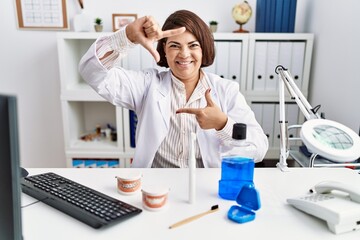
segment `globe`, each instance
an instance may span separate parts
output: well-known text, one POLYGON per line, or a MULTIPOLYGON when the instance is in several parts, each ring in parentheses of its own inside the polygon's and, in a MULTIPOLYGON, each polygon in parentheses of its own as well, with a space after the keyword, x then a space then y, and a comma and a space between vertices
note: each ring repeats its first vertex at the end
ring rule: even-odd
POLYGON ((235 5, 232 10, 232 16, 236 23, 240 25, 240 28, 232 32, 245 33, 250 31, 244 30, 242 26, 248 22, 252 15, 252 9, 250 5, 249 5, 247 1, 243 1, 242 3, 238 4, 235 5))

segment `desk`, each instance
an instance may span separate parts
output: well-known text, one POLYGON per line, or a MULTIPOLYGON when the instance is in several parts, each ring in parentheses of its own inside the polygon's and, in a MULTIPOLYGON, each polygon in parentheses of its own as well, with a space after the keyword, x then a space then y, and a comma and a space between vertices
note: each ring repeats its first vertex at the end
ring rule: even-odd
MULTIPOLYGON (((309 167, 310 165, 310 157, 307 156, 301 151, 299 146, 294 146, 290 148, 289 155, 302 167, 309 167)), ((318 157, 316 159, 315 157, 314 167, 342 167, 349 166, 358 167, 360 166, 360 162, 359 161, 355 161, 350 163, 337 163, 324 158, 318 157)))
MULTIPOLYGON (((99 239, 105 240, 120 239, 164 239, 168 240, 179 239, 288 239, 296 240, 313 239, 339 239, 343 240, 360 238, 360 231, 351 232, 339 235, 335 235, 329 231, 325 222, 295 209, 286 203, 287 198, 305 194, 316 183, 326 180, 332 180, 355 184, 360 184, 360 174, 356 171, 344 168, 290 168, 290 172, 282 172, 275 168, 255 168, 254 181, 260 193, 262 207, 257 211, 255 220, 244 224, 238 224, 227 219, 227 211, 236 202, 220 199, 217 194, 218 184, 221 173, 221 169, 197 169, 197 195, 195 204, 188 204, 188 169, 140 169, 143 174, 143 184, 166 184, 171 188, 167 208, 157 212, 152 212, 145 210, 139 215, 104 229, 94 229, 51 207, 40 202, 22 209, 23 233, 25 240, 60 240, 99 239), (174 229, 168 229, 169 225, 192 215, 209 210, 215 204, 219 205, 220 210, 193 222, 174 229)), ((116 189, 116 176, 129 171, 140 170, 138 169, 67 169, 27 169, 31 175, 51 171, 90 187, 138 207, 142 209, 141 193, 129 196, 120 195, 116 189)), ((32 197, 22 194, 22 205, 35 201, 32 197)))

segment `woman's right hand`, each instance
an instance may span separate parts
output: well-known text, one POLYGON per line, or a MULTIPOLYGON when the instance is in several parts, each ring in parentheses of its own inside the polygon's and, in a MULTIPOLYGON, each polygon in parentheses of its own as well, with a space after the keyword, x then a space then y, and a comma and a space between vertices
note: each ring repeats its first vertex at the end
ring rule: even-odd
POLYGON ((163 38, 169 37, 183 33, 187 29, 184 27, 163 31, 159 25, 152 16, 144 16, 127 25, 126 30, 126 34, 128 39, 132 42, 137 44, 141 44, 144 48, 148 50, 157 62, 160 60, 160 55, 154 47, 154 43, 163 38))

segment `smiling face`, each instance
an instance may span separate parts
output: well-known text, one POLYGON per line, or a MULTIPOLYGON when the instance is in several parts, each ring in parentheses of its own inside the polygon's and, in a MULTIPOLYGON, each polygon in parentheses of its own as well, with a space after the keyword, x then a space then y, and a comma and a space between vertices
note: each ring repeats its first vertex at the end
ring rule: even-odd
POLYGON ((197 81, 199 79, 200 69, 202 62, 202 50, 201 46, 199 42, 194 35, 187 31, 179 35, 173 36, 168 38, 164 45, 164 50, 167 62, 168 65, 175 77, 176 77, 182 81, 189 81, 193 80, 197 81))

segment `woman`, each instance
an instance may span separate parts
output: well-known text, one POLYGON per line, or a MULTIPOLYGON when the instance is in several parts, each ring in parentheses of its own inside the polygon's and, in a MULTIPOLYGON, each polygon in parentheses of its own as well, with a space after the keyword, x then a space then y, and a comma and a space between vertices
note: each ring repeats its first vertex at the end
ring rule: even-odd
POLYGON ((132 167, 188 167, 188 160, 189 138, 191 132, 195 132, 197 137, 195 151, 197 162, 197 167, 220 167, 220 153, 221 145, 231 140, 233 123, 239 122, 247 124, 247 141, 256 147, 255 162, 261 161, 265 155, 268 148, 268 141, 262 129, 256 120, 253 113, 240 92, 238 84, 230 80, 226 80, 214 74, 204 72, 202 68, 212 64, 215 56, 214 41, 208 26, 195 14, 186 10, 181 10, 169 15, 161 30, 154 18, 146 16, 138 19, 108 37, 101 37, 93 44, 81 60, 79 68, 82 77, 102 96, 114 105, 130 109, 136 112, 138 120, 136 134, 136 149, 132 167), (140 44, 152 54, 158 65, 169 69, 160 73, 157 69, 148 69, 140 71, 127 70, 119 66, 119 60, 125 56, 128 49, 136 44, 140 44), (154 42, 158 42, 156 50, 153 46, 154 42))

